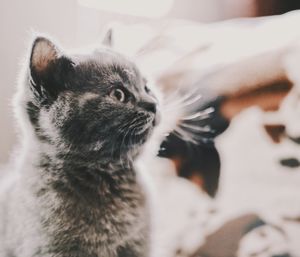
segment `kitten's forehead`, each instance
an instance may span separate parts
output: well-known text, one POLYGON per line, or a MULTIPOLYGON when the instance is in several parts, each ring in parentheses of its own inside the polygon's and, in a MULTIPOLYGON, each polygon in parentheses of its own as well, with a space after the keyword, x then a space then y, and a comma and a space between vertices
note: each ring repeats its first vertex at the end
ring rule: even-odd
POLYGON ((99 51, 94 51, 92 55, 87 55, 75 56, 76 64, 75 69, 79 72, 86 74, 90 74, 94 75, 90 78, 100 79, 107 83, 122 82, 128 84, 135 84, 143 80, 142 76, 137 68, 134 63, 128 60, 120 54, 107 50, 103 51, 97 50, 99 51))

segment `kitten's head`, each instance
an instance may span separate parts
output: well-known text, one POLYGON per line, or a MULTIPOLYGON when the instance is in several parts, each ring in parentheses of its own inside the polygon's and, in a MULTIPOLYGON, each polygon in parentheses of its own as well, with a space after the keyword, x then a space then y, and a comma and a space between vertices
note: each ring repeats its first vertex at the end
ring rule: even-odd
POLYGON ((146 141, 156 123, 156 99, 148 87, 147 83, 135 65, 124 57, 107 48, 98 49, 89 54, 66 55, 49 39, 42 37, 37 37, 33 43, 25 85, 23 101, 23 106, 26 110, 26 114, 37 138, 41 141, 59 148, 89 154, 93 153, 99 155, 110 157, 123 156, 133 153, 146 141))

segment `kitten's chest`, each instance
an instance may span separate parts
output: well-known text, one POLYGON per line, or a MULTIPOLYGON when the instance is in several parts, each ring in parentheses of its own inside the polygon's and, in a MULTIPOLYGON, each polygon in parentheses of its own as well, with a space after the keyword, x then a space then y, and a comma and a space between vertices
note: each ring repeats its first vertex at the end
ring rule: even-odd
MULTIPOLYGON (((118 192, 108 192, 94 196, 90 199, 82 197, 69 198, 64 200, 49 212, 46 218, 47 222, 42 222, 47 225, 46 229, 50 235, 50 247, 60 247, 57 249, 53 249, 53 251, 59 251, 59 249, 77 249, 76 251, 87 251, 94 254, 106 252, 115 252, 118 246, 123 245, 132 240, 139 234, 145 234, 148 223, 147 212, 147 207, 144 194, 140 187, 136 184, 122 188, 119 188, 118 192)), ((107 256, 115 256, 108 253, 107 256)))

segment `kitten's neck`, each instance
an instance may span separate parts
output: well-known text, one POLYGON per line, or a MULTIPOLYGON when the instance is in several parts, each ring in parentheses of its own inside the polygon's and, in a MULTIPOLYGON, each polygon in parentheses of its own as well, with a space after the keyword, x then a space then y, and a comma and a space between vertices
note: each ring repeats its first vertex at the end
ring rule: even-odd
POLYGON ((82 195, 89 194, 87 195, 96 194, 101 195, 105 192, 109 192, 112 190, 119 190, 119 188, 125 185, 132 185, 136 184, 136 173, 134 169, 133 160, 130 158, 126 159, 114 158, 116 159, 103 158, 100 154, 96 155, 96 153, 81 153, 78 151, 59 151, 55 148, 48 145, 41 145, 38 147, 31 144, 28 149, 24 149, 26 153, 23 160, 30 171, 33 166, 33 172, 31 177, 37 177, 37 179, 44 182, 42 187, 50 187, 58 191, 63 192, 69 191, 72 192, 80 191, 82 195))

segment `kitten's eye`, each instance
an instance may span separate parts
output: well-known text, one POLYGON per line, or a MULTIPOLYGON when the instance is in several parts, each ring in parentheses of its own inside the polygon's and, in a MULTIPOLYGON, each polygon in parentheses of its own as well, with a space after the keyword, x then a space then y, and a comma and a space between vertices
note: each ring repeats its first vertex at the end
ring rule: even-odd
POLYGON ((115 89, 111 91, 110 96, 116 99, 121 102, 124 102, 125 100, 125 93, 120 89, 115 89))

